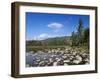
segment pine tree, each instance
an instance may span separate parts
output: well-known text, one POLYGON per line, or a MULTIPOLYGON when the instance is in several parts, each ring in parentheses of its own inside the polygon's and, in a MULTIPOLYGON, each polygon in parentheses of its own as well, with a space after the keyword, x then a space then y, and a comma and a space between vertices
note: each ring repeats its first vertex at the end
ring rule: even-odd
POLYGON ((84 28, 83 23, 81 19, 79 19, 78 28, 77 26, 77 31, 75 33, 73 30, 71 38, 72 42, 72 46, 78 46, 84 44, 82 43, 83 41, 83 36, 84 32, 83 34, 84 28))
POLYGON ((83 32, 84 28, 83 23, 81 19, 79 19, 79 24, 77 30, 77 41, 78 45, 82 45, 83 37, 83 32))

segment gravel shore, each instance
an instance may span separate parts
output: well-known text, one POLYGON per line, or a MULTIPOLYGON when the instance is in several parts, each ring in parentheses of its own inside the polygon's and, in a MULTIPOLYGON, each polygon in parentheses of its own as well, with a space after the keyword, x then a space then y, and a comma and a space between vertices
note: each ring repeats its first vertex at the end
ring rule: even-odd
POLYGON ((64 49, 62 50, 58 48, 58 49, 47 50, 43 51, 36 51, 38 52, 31 51, 26 53, 26 67, 40 67, 44 66, 42 67, 47 66, 60 66, 75 65, 84 65, 89 64, 89 59, 90 61, 89 56, 89 52, 87 51, 80 51, 72 49, 64 49))

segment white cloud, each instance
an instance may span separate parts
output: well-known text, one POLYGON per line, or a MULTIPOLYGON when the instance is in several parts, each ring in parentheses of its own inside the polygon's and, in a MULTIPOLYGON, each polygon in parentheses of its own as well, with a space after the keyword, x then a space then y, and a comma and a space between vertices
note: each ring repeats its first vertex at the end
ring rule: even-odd
POLYGON ((43 33, 39 35, 38 38, 40 39, 44 39, 49 37, 49 35, 45 33, 43 33))
POLYGON ((36 40, 41 40, 46 39, 50 37, 48 34, 44 33, 43 33, 39 35, 34 37, 33 39, 36 40))
POLYGON ((59 37, 60 36, 65 36, 63 35, 56 35, 58 34, 55 35, 43 33, 38 36, 36 36, 32 39, 37 40, 43 40, 49 38, 59 37))
POLYGON ((55 23, 51 23, 47 25, 48 27, 52 29, 57 30, 61 29, 63 26, 63 24, 54 22, 55 23))

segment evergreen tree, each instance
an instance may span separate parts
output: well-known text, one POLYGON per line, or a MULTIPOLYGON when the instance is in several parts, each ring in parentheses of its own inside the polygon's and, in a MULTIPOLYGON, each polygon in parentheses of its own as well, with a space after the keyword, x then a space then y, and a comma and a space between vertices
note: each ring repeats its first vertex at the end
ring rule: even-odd
POLYGON ((70 45, 75 46, 76 44, 76 37, 77 37, 74 31, 73 30, 71 38, 72 44, 70 45))
POLYGON ((84 30, 83 43, 85 43, 88 47, 89 43, 89 28, 88 28, 84 29, 84 30))
POLYGON ((72 32, 71 41, 72 39, 72 46, 78 46, 83 45, 84 30, 83 22, 80 18, 79 21, 76 33, 74 32, 72 32))
POLYGON ((83 35, 83 30, 84 28, 82 20, 80 18, 79 23, 77 30, 77 37, 78 39, 77 38, 78 45, 82 45, 83 35))

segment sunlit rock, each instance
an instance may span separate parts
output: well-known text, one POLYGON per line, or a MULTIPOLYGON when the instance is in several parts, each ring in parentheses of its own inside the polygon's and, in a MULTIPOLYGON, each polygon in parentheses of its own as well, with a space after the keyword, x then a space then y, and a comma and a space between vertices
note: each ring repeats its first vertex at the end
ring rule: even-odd
POLYGON ((59 62, 55 62, 54 61, 53 66, 57 66, 57 63, 59 62))

